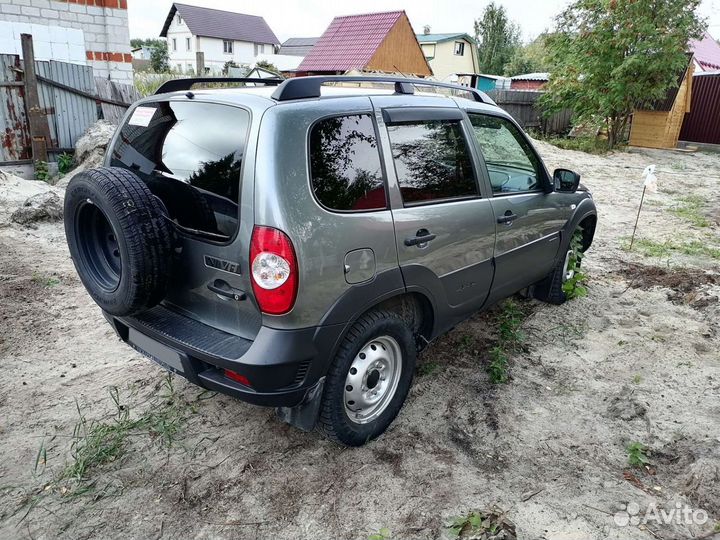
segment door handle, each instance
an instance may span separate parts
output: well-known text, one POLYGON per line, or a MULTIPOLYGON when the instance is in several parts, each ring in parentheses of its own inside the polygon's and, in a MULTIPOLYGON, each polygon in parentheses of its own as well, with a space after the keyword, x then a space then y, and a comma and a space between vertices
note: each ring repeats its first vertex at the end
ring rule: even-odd
POLYGON ((518 217, 516 214, 510 213, 506 213, 506 214, 497 218, 497 223, 501 224, 505 223, 506 224, 510 224, 518 217))
POLYGON ((435 239, 437 235, 431 233, 425 229, 421 229, 417 231, 417 232, 415 237, 406 238, 404 241, 404 244, 409 247, 414 246, 420 246, 435 239))
POLYGON ((212 292, 222 297, 238 301, 242 301, 246 299, 246 294, 241 290, 232 288, 228 283, 221 279, 217 279, 213 282, 207 284, 207 288, 212 292))

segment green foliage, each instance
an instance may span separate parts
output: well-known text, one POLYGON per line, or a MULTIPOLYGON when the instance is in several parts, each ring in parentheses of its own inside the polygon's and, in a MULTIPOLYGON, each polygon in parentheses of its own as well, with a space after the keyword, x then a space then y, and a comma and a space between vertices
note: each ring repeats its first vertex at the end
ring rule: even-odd
POLYGON ((34 164, 35 171, 34 172, 34 176, 36 180, 47 182, 50 180, 50 176, 48 163, 46 161, 36 160, 34 164))
POLYGON ((677 84, 678 76, 688 65, 686 53, 689 38, 700 36, 703 26, 696 12, 701 0, 656 0, 652 1, 620 0, 576 0, 556 18, 556 32, 548 37, 547 43, 550 60, 555 67, 541 102, 547 113, 569 108, 575 112, 575 120, 580 122, 600 117, 607 126, 609 147, 613 148, 625 131, 633 109, 654 100, 663 98, 669 88, 677 84))
POLYGON ((475 37, 478 43, 479 69, 481 73, 501 75, 505 72, 505 67, 510 61, 519 45, 519 39, 520 33, 518 25, 511 21, 508 17, 504 6, 491 2, 485 9, 481 18, 474 21, 474 29, 475 37))
POLYGON ((641 467, 649 462, 647 455, 647 447, 639 442, 633 442, 628 445, 626 451, 627 449, 628 460, 629 464, 634 467, 641 467))
POLYGON ((61 175, 64 175, 72 169, 74 162, 74 158, 72 154, 67 153, 63 153, 58 156, 57 160, 58 166, 58 170, 61 175))
POLYGON ((700 211, 704 208, 705 199, 698 196, 688 196, 680 199, 680 205, 671 210, 673 214, 686 220, 696 227, 706 227, 710 226, 710 222, 705 215, 700 211))
POLYGON ((224 63, 223 67, 222 72, 223 75, 227 76, 229 73, 230 68, 239 68, 238 64, 232 60, 229 60, 224 63))
POLYGON ((591 154, 600 155, 606 154, 610 151, 607 140, 595 137, 551 137, 541 139, 559 148, 570 150, 579 151, 591 154))
POLYGON ((508 356, 502 347, 496 346, 490 350, 490 356, 491 360, 487 368, 490 381, 494 384, 506 383, 509 378, 508 371, 508 356))
POLYGON ((509 354, 520 349, 522 345, 523 335, 520 329, 522 325, 525 315, 518 304, 514 300, 510 299, 504 302, 501 312, 498 315, 496 320, 498 325, 498 341, 495 347, 490 350, 490 362, 487 367, 487 371, 491 382, 495 384, 504 383, 509 380, 508 368, 509 362, 509 354))
POLYGON ((389 540, 391 537, 391 532, 388 528, 384 527, 379 530, 379 531, 368 536, 368 540, 389 540))
POLYGON ((431 361, 426 360, 419 364, 417 369, 418 375, 423 376, 430 375, 436 372, 440 367, 438 363, 431 361))
POLYGON ((586 278, 585 274, 581 271, 581 262, 584 255, 582 251, 582 240, 583 234, 582 229, 577 229, 571 238, 570 245, 572 252, 568 261, 568 271, 574 271, 573 276, 565 281, 562 286, 562 289, 565 294, 567 299, 571 299, 587 295, 587 289, 584 284, 586 278))
POLYGON ((60 284, 60 279, 51 275, 47 275, 36 272, 34 272, 31 278, 31 281, 46 288, 51 288, 60 284))
MULTIPOLYGON (((643 255, 650 257, 669 258, 672 253, 678 253, 691 256, 703 256, 715 259, 720 259, 720 249, 708 245, 704 242, 696 240, 682 243, 675 243, 669 240, 662 243, 643 238, 636 238, 634 242, 633 247, 638 249, 643 255)), ((629 244, 625 244, 624 248, 629 250, 629 244)))
POLYGON ((456 538, 515 538, 515 526, 504 517, 506 513, 494 508, 486 511, 471 511, 464 515, 451 518, 450 522, 446 526, 446 530, 451 537, 456 538))
POLYGON ((273 64, 268 61, 263 60, 256 62, 255 67, 257 68, 261 68, 279 74, 280 72, 278 68, 273 64))
POLYGON ((166 73, 170 71, 169 62, 168 42, 164 39, 150 38, 143 39, 135 38, 131 40, 131 46, 133 50, 142 47, 150 49, 150 62, 152 69, 155 73, 166 73))
POLYGON ((552 64, 548 54, 546 42, 548 34, 544 33, 528 44, 519 46, 515 49, 514 53, 509 62, 504 69, 504 74, 511 77, 517 75, 529 73, 544 72, 552 71, 552 64))

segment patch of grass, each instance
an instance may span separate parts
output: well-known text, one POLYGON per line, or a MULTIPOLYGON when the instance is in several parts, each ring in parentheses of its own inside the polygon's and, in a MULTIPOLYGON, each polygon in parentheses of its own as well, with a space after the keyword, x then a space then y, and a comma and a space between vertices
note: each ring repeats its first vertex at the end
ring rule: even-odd
POLYGON ((633 383, 637 385, 641 383, 642 381, 642 376, 639 374, 635 374, 633 378, 633 383))
POLYGON ((60 279, 56 277, 51 275, 47 275, 36 272, 34 272, 31 278, 32 282, 46 288, 51 288, 56 286, 61 283, 60 279))
POLYGON ((643 444, 639 442, 632 442, 627 446, 627 450, 628 460, 629 464, 634 467, 641 467, 649 463, 649 460, 647 454, 647 447, 643 444))
POLYGON ((451 537, 456 538, 471 538, 482 539, 499 538, 516 539, 515 525, 506 518, 506 512, 493 507, 492 509, 483 511, 475 510, 471 511, 464 515, 453 517, 446 526, 446 530, 451 537))
POLYGON ((434 373, 440 369, 440 365, 436 362, 430 361, 426 361, 419 364, 417 368, 418 374, 420 376, 425 376, 430 375, 434 373))
POLYGON ((171 447, 184 426, 188 410, 187 404, 182 401, 175 391, 169 374, 164 383, 164 391, 159 400, 151 404, 147 411, 138 416, 131 416, 131 406, 122 402, 118 388, 110 387, 110 395, 115 407, 114 417, 108 421, 88 420, 79 405, 75 404, 80 418, 73 431, 69 462, 59 476, 58 480, 71 480, 77 483, 77 489, 89 480, 89 475, 97 468, 120 459, 125 455, 130 437, 148 434, 165 447, 171 447))
POLYGON ((508 372, 509 360, 509 354, 520 349, 524 338, 521 327, 526 315, 515 300, 509 299, 504 302, 496 320, 498 327, 498 342, 490 351, 490 362, 486 368, 491 382, 495 384, 507 382, 509 378, 508 372))
MULTIPOLYGON (((561 149, 579 151, 591 154, 600 155, 606 154, 610 151, 608 147, 608 141, 604 139, 592 137, 551 137, 542 139, 549 143, 561 149)), ((621 146, 616 146, 615 150, 620 150, 621 146)))
POLYGON ((378 531, 369 535, 367 540, 389 540, 391 537, 391 532, 388 528, 384 527, 378 531))
POLYGON ((679 199, 679 206, 671 210, 672 213, 679 217, 688 221, 693 225, 697 227, 706 227, 710 226, 710 222, 701 211, 704 206, 704 200, 702 197, 694 196, 687 196, 679 199))
POLYGON ((34 163, 34 176, 36 180, 47 182, 50 180, 49 166, 47 162, 40 160, 36 160, 34 163))
POLYGON ((504 350, 501 347, 497 346, 490 350, 490 354, 491 360, 487 368, 487 371, 491 382, 495 384, 505 383, 509 378, 508 371, 508 357, 504 350))
MULTIPOLYGON (((636 238, 633 248, 637 248, 640 253, 648 257, 669 258, 672 253, 679 253, 691 256, 702 256, 714 259, 720 259, 720 249, 710 246, 703 242, 697 240, 681 243, 675 243, 669 240, 662 243, 644 238, 636 238)), ((629 250, 629 242, 622 247, 626 250, 629 250)))
POLYGON ((74 155, 64 152, 57 157, 58 171, 61 175, 64 175, 70 171, 73 167, 74 163, 74 155))

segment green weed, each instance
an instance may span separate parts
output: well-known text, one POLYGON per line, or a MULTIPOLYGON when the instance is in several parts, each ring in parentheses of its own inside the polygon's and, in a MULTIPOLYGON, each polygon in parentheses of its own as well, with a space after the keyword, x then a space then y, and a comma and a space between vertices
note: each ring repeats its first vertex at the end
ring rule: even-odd
MULTIPOLYGON (((557 147, 562 149, 579 151, 591 154, 600 155, 609 153, 608 140, 594 137, 569 137, 565 138, 557 137, 550 137, 543 140, 557 147)), ((621 148, 616 146, 616 150, 621 148)))
POLYGON ((46 161, 36 160, 34 163, 34 169, 35 167, 34 175, 36 180, 47 182, 50 180, 49 166, 46 161))
POLYGON ((583 233, 581 229, 577 229, 574 233, 570 241, 570 245, 572 252, 568 262, 568 271, 573 271, 573 276, 562 285, 562 289, 567 299, 582 297, 587 295, 587 289, 585 285, 586 276, 581 270, 581 262, 584 255, 582 248, 583 233))
POLYGON ((64 175, 72 169, 74 162, 74 158, 72 154, 67 153, 63 153, 58 156, 57 160, 58 168, 58 172, 62 175, 64 175))
POLYGON ((639 442, 632 442, 627 447, 628 461, 631 466, 636 467, 641 467, 650 462, 647 456, 647 447, 639 442))
POLYGON ((46 275, 36 272, 34 272, 31 278, 31 281, 43 287, 48 288, 54 287, 60 284, 61 282, 59 278, 50 275, 46 275))
POLYGON ((640 374, 636 374, 633 378, 633 383, 637 385, 641 383, 642 381, 642 377, 640 374))
POLYGON ((499 346, 497 346, 490 350, 490 356, 491 360, 487 368, 488 374, 491 382, 495 384, 505 383, 509 378, 508 371, 508 357, 505 351, 499 346))
POLYGON ((391 532, 388 528, 384 527, 378 531, 369 535, 367 540, 389 540, 391 537, 391 532))
POLYGON ((499 538, 507 535, 515 538, 515 525, 505 518, 507 513, 493 507, 493 509, 484 511, 471 511, 464 515, 451 518, 446 528, 449 535, 455 538, 463 537, 484 538, 488 535, 499 538))
POLYGON ((701 211, 704 205, 705 201, 702 197, 694 196, 686 196, 679 200, 680 205, 670 211, 675 215, 688 221, 693 225, 697 227, 708 227, 711 223, 701 211))
POLYGON ((417 372, 418 370, 418 375, 423 376, 431 375, 440 369, 440 365, 438 363, 430 361, 424 361, 418 365, 417 372))
MULTIPOLYGON (((697 240, 681 243, 675 243, 668 240, 663 243, 656 242, 645 238, 639 238, 635 240, 633 247, 637 247, 640 253, 647 257, 669 258, 671 254, 676 253, 692 256, 702 256, 714 259, 720 259, 720 249, 710 246, 703 242, 697 240)), ((625 244, 624 249, 629 250, 629 245, 625 244)))

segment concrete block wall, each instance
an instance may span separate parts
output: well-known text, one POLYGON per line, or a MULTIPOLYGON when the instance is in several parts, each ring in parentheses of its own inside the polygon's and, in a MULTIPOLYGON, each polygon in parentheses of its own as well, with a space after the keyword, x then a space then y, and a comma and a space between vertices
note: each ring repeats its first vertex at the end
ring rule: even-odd
POLYGON ((85 60, 87 64, 92 66, 95 76, 102 76, 121 83, 132 84, 133 68, 128 25, 127 0, 2 0, 0 7, 0 19, 12 23, 26 23, 82 30, 84 36, 85 60))

